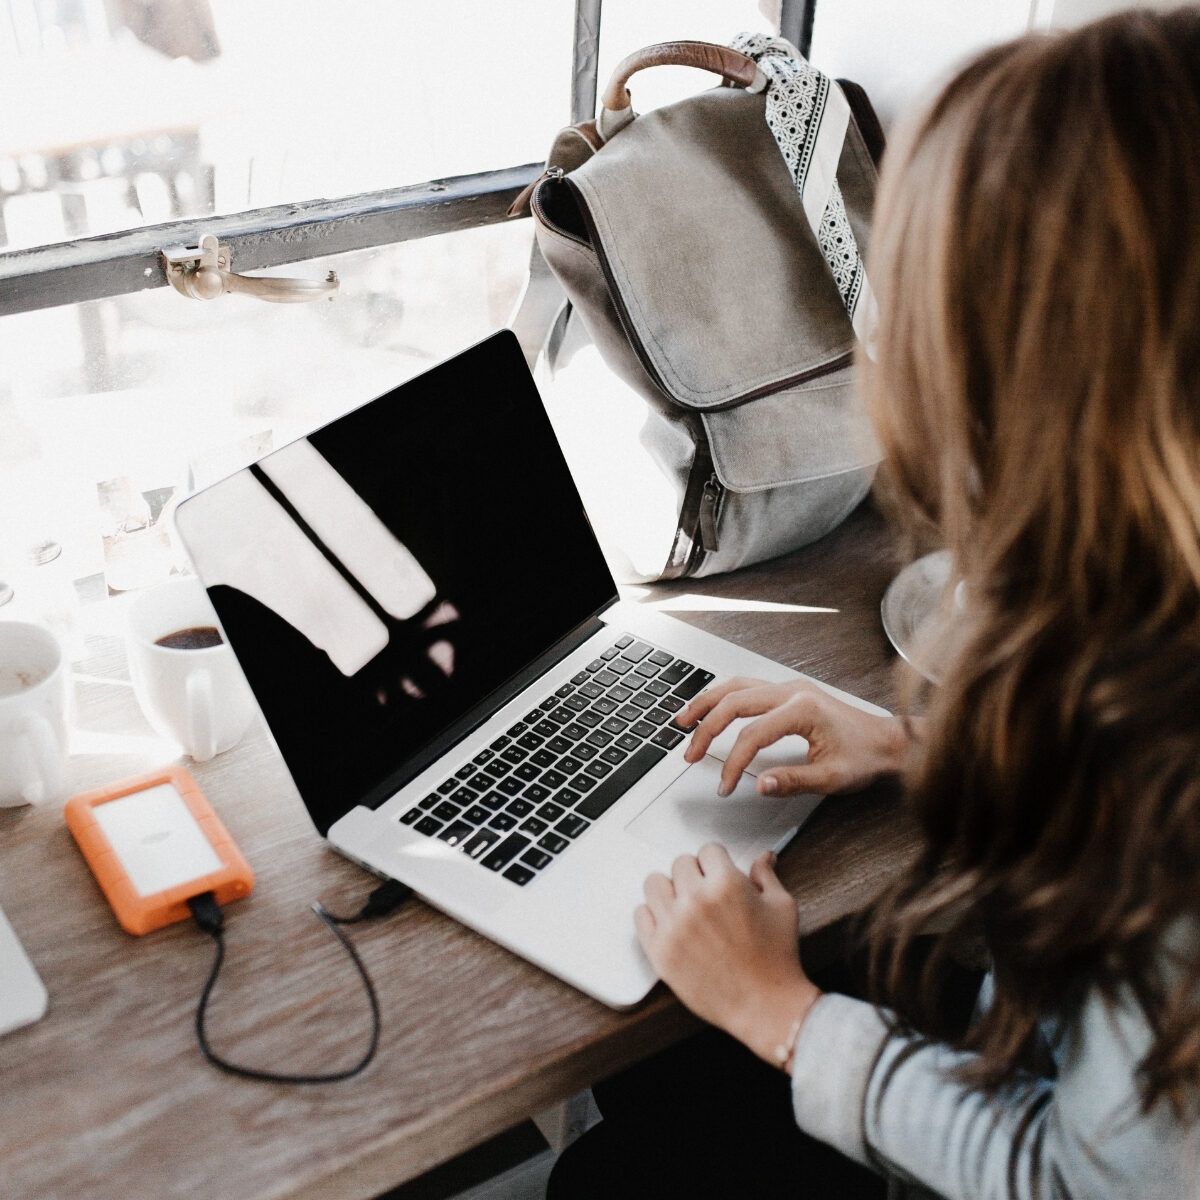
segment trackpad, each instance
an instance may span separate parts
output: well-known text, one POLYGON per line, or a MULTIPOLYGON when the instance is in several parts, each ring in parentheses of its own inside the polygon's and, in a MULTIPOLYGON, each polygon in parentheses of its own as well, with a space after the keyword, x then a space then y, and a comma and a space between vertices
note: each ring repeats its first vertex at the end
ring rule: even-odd
POLYGON ((743 773, 735 790, 727 799, 716 795, 723 762, 709 755, 687 769, 626 827, 628 832, 639 839, 673 855, 696 852, 705 842, 715 841, 725 845, 737 865, 744 870, 765 849, 777 847, 816 807, 821 797, 809 795, 785 798, 758 796, 753 776, 743 773))

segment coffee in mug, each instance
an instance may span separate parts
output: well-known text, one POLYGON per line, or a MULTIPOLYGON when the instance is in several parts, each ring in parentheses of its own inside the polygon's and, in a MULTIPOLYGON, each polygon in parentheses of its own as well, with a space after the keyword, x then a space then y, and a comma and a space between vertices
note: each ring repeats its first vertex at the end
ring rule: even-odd
POLYGON ((67 752, 68 667, 62 645, 47 629, 35 624, 11 620, 0 620, 0 807, 42 803, 61 798, 63 787, 63 766, 67 752))
POLYGON ((159 584, 137 595, 129 606, 126 645, 130 674, 138 701, 149 722, 160 734, 177 742, 196 761, 203 762, 235 745, 242 738, 257 708, 233 651, 221 637, 217 617, 202 583, 191 575, 159 584))
POLYGON ((194 626, 173 632, 156 639, 155 644, 172 649, 203 649, 220 644, 223 640, 218 629, 213 626, 194 626))

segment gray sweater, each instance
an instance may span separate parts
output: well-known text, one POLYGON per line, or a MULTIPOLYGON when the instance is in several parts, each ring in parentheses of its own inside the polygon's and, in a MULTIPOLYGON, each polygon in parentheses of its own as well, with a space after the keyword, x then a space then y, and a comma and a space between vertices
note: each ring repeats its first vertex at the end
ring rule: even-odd
POLYGON ((918 1042, 890 1031, 884 1014, 872 1005, 836 994, 822 996, 812 1010, 796 1042, 792 1088, 795 1116, 800 1127, 858 1161, 884 1170, 907 1196, 932 1193, 953 1200, 1186 1200, 1200 1197, 1200 1125, 1179 1122, 1164 1101, 1142 1115, 1136 1095, 1136 1068, 1151 1043, 1151 1031, 1131 994, 1123 993, 1115 1004, 1090 994, 1077 1020, 1063 1028, 1056 1043, 1057 1079, 1038 1079, 990 1099, 948 1077, 947 1069, 967 1056, 938 1043, 918 1042))

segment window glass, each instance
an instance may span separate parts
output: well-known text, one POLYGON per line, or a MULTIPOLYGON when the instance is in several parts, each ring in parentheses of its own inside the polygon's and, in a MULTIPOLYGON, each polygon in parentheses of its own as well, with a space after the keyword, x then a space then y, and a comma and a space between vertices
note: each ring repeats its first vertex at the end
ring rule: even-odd
POLYGON ((569 113, 574 6, 552 0, 525 4, 519 20, 511 5, 452 0, 431 3, 336 0, 0 0, 0 248, 28 247, 197 215, 223 214, 313 198, 346 195, 540 160, 569 113))
POLYGON ((0 513, 0 581, 20 582, 30 549, 50 539, 63 545, 61 565, 73 579, 104 572, 111 590, 140 586, 170 568, 170 553, 157 518, 180 490, 210 481, 365 401, 506 325, 525 277, 532 231, 529 221, 516 221, 277 269, 271 274, 323 277, 329 267, 338 272, 342 287, 335 299, 299 304, 272 304, 234 294, 205 302, 185 298, 168 288, 0 318, 0 513))
POLYGON ((884 126, 890 126, 899 112, 918 100, 975 50, 1025 32, 1031 11, 1030 0, 913 0, 901 6, 891 0, 842 0, 837 4, 819 4, 813 26, 812 62, 831 75, 852 79, 865 88, 884 126))
MULTIPOLYGON (((616 65, 630 52, 662 41, 697 40, 727 44, 740 32, 760 32, 774 35, 778 30, 778 0, 695 0, 687 5, 647 4, 640 0, 604 0, 600 45, 598 85, 601 93, 616 65)), ((635 111, 644 112, 715 85, 716 76, 687 68, 661 67, 640 73, 631 81, 630 90, 635 111)))

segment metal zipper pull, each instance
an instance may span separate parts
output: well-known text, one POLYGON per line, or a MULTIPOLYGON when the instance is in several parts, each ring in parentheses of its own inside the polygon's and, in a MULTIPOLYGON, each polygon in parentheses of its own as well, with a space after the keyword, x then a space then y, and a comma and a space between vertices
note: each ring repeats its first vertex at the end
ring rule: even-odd
POLYGON ((705 551, 714 552, 719 549, 719 541, 717 529, 717 514, 723 493, 723 489, 715 473, 705 483, 702 493, 699 512, 699 527, 701 544, 705 551))
POLYGON ((565 173, 563 168, 551 165, 547 167, 542 173, 522 190, 509 206, 506 215, 510 217, 524 214, 529 205, 533 193, 539 184, 547 179, 561 180, 565 173))

